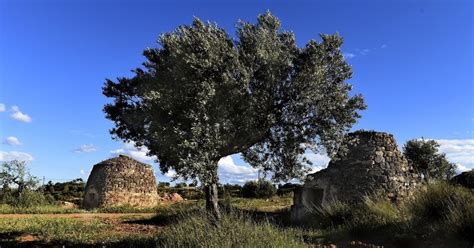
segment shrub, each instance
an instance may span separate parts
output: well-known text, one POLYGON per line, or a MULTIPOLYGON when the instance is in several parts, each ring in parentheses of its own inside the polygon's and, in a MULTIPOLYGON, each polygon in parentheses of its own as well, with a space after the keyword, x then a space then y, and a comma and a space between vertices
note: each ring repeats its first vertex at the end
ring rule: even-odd
POLYGON ((54 199, 50 197, 46 197, 43 193, 34 191, 27 190, 23 191, 21 197, 18 196, 18 192, 15 190, 6 192, 2 195, 1 203, 7 204, 13 206, 26 208, 35 206, 50 205, 55 203, 54 199))
POLYGON ((260 198, 269 198, 275 195, 276 193, 276 189, 274 185, 269 181, 264 180, 260 180, 258 183, 259 189, 258 187, 258 192, 257 197, 260 198))
POLYGON ((257 198, 258 194, 258 182, 254 181, 247 181, 244 185, 242 189, 242 193, 243 197, 248 198, 257 198))
POLYGON ((248 198, 269 198, 275 195, 276 191, 276 189, 271 182, 264 180, 260 180, 258 181, 247 181, 242 188, 242 196, 248 198))

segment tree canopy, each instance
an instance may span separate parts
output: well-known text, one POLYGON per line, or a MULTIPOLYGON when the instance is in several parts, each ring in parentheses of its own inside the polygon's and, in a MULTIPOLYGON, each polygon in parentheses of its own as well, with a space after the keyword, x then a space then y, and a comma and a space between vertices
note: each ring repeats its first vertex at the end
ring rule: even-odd
POLYGON ((424 176, 425 180, 447 180, 454 176, 456 172, 456 165, 448 161, 445 154, 439 152, 439 144, 434 140, 416 139, 407 141, 403 148, 403 152, 407 159, 409 160, 416 170, 424 176))
POLYGON ((3 162, 0 168, 0 185, 3 186, 3 189, 7 188, 11 185, 15 185, 18 190, 19 197, 21 197, 22 192, 26 189, 32 188, 36 186, 38 182, 37 178, 31 175, 28 169, 26 162, 17 160, 13 160, 11 161, 3 162))
POLYGON ((191 25, 179 26, 175 31, 160 35, 158 47, 145 49, 144 54, 146 61, 141 68, 134 69, 134 77, 106 81, 103 91, 104 95, 114 100, 104 108, 107 118, 115 122, 115 126, 111 131, 114 137, 149 148, 149 155, 156 155, 163 173, 173 168, 178 176, 185 179, 197 179, 205 185, 214 185, 218 182, 217 163, 220 158, 241 152, 244 159, 252 165, 272 174, 275 180, 287 180, 304 175, 311 163, 303 155, 308 148, 317 151, 322 148, 330 155, 334 154, 340 141, 359 117, 358 111, 366 108, 362 95, 350 95, 351 85, 346 81, 352 77, 351 67, 346 62, 341 51, 343 40, 339 35, 320 35, 321 41, 311 40, 303 47, 298 47, 293 33, 281 29, 280 21, 269 12, 259 16, 256 23, 240 22, 234 38, 216 24, 205 23, 196 18, 191 25))

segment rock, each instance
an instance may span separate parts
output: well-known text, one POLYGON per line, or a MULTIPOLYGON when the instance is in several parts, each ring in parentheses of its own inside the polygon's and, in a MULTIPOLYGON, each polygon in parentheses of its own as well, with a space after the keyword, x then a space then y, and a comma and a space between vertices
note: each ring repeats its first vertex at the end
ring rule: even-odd
POLYGON ((415 187, 421 179, 418 175, 413 172, 407 161, 398 149, 393 135, 387 133, 371 131, 358 131, 347 135, 347 140, 359 140, 354 144, 349 144, 347 153, 339 159, 331 161, 327 168, 308 176, 302 189, 295 191, 294 198, 294 205, 292 206, 291 219, 295 222, 303 221, 311 208, 323 206, 327 206, 334 201, 339 201, 353 204, 362 202, 366 195, 378 194, 394 201, 399 201, 405 196, 410 196, 415 187))
POLYGON ((62 202, 61 203, 64 209, 72 209, 77 208, 77 205, 71 202, 64 201, 62 202))

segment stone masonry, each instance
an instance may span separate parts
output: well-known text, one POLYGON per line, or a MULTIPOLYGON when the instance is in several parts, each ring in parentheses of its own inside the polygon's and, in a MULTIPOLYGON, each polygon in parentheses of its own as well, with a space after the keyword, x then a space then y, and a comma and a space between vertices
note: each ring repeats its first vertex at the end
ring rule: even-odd
POLYGON ((153 169, 150 165, 145 164, 123 155, 100 162, 99 164, 95 164, 87 182, 83 202, 83 207, 90 209, 91 208, 106 207, 124 205, 129 205, 137 207, 154 207, 158 202, 158 198, 156 180, 153 169))
POLYGON ((347 140, 352 140, 356 142, 347 145, 347 152, 336 161, 331 161, 327 168, 313 174, 308 175, 303 188, 295 192, 291 215, 294 222, 303 221, 310 208, 321 206, 326 206, 334 201, 338 201, 350 203, 358 203, 362 202, 365 196, 375 195, 385 197, 395 202, 407 197, 412 196, 414 189, 421 183, 421 179, 409 165, 407 159, 400 153, 393 135, 387 133, 371 131, 358 131, 347 135, 347 140))

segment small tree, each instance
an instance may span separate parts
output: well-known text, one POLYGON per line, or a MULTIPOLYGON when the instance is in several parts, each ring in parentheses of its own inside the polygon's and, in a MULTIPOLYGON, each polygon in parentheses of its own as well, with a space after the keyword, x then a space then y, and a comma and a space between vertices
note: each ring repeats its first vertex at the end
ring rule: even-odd
POLYGON ((17 187, 18 197, 20 200, 24 191, 24 190, 34 188, 38 183, 38 179, 30 174, 25 161, 13 160, 11 161, 3 162, 0 171, 0 185, 3 185, 5 188, 5 185, 14 185, 17 187))
POLYGON ((173 168, 178 178, 199 180, 204 187, 206 196, 206 207, 215 219, 220 219, 218 204, 218 160, 229 155, 239 153, 253 166, 272 174, 274 180, 279 181, 303 176, 312 164, 303 156, 307 148, 318 152, 321 147, 330 155, 334 154, 342 138, 359 117, 358 111, 366 108, 361 95, 350 95, 351 85, 346 82, 352 75, 351 67, 345 62, 341 49, 343 39, 338 35, 321 35, 321 43, 311 39, 304 47, 298 47, 293 33, 281 30, 279 20, 268 12, 259 16, 256 24, 242 22, 238 25, 236 38, 231 37, 227 32, 215 24, 205 23, 196 18, 191 26, 182 25, 173 32, 164 34, 159 37, 160 47, 145 50, 144 54, 147 60, 144 64, 145 70, 140 68, 133 71, 137 74, 131 78, 118 78, 117 83, 108 79, 103 89, 104 95, 113 99, 113 103, 107 104, 104 109, 107 118, 115 122, 115 127, 110 132, 116 137, 149 148, 149 155, 157 156, 161 171, 165 173, 173 168))
POLYGON ((448 161, 445 154, 439 152, 439 144, 434 140, 427 140, 423 139, 415 139, 407 141, 403 148, 403 152, 406 157, 410 162, 415 169, 423 176, 426 181, 433 180, 447 180, 454 176, 456 172, 456 165, 448 161))

